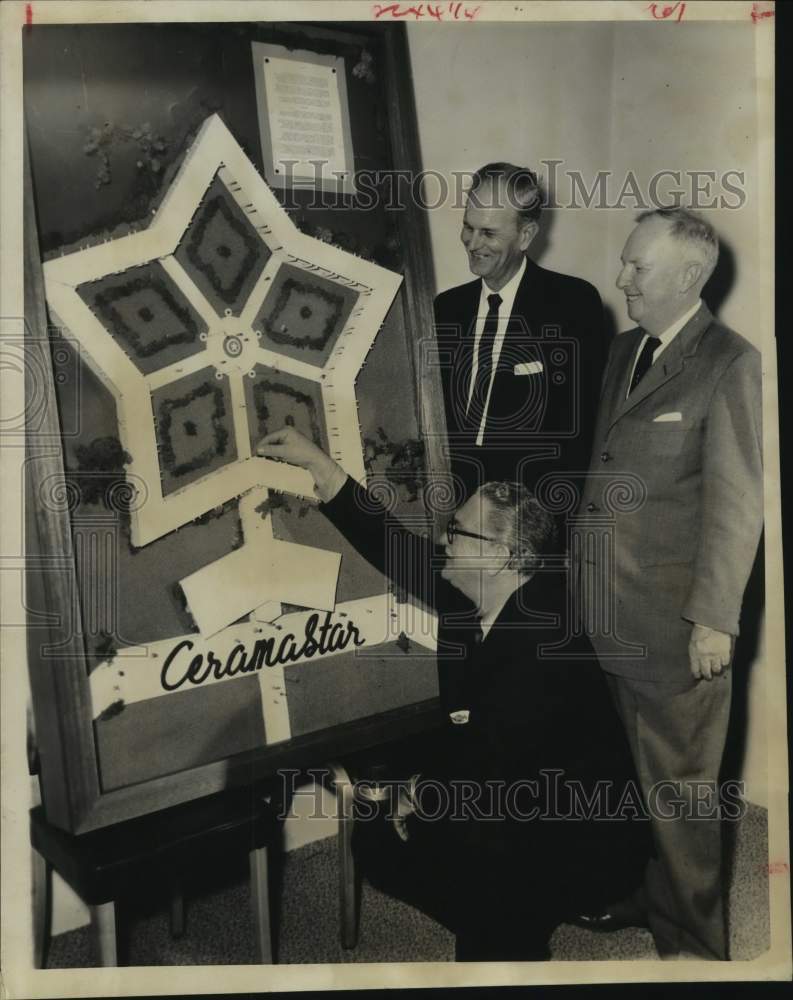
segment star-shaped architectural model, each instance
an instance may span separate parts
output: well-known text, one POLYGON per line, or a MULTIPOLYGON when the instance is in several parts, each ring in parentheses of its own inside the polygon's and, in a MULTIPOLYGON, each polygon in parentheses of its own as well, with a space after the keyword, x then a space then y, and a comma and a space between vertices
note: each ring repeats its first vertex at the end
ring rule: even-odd
POLYGON ((222 575, 181 582, 202 632, 209 634, 244 613, 227 589, 226 609, 218 608, 218 583, 235 577, 240 593, 248 586, 245 573, 260 580, 257 603, 283 600, 311 607, 332 607, 338 566, 322 561, 331 554, 315 551, 310 593, 295 583, 297 547, 272 538, 271 527, 254 512, 269 488, 312 497, 312 479, 305 470, 255 456, 255 444, 266 432, 291 423, 324 448, 355 478, 366 479, 354 387, 358 373, 401 283, 402 276, 299 232, 217 114, 206 120, 147 229, 50 260, 43 267, 51 317, 77 340, 84 358, 116 398, 120 442, 132 458, 126 473, 139 494, 131 506, 131 544, 141 547, 233 498, 247 497, 241 508, 246 538, 255 532, 258 555, 232 553, 222 575), (262 565, 270 566, 270 579, 262 584, 262 565), (291 574, 277 572, 291 561, 291 574))

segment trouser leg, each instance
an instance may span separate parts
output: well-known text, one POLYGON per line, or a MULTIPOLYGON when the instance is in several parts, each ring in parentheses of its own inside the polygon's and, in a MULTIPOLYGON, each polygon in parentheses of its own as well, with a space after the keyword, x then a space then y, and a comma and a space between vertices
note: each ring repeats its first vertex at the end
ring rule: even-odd
POLYGON ((726 736, 731 694, 731 681, 729 675, 680 691, 665 685, 610 676, 610 686, 627 734, 652 828, 656 857, 648 864, 644 884, 650 927, 662 958, 685 954, 714 959, 726 959, 728 952, 724 905, 721 824, 719 816, 718 777, 726 736))
MULTIPOLYGON (((548 891, 543 874, 547 859, 546 853, 536 853, 528 832, 523 850, 501 849, 485 842, 479 847, 458 844, 448 824, 436 830, 421 829, 421 822, 412 824, 409 842, 402 843, 384 820, 357 825, 354 837, 355 856, 365 875, 376 888, 415 907, 451 930, 456 936, 456 961, 527 961, 548 959, 548 940, 563 916, 554 905, 557 895, 548 891)), ((559 870, 549 861, 552 871, 559 870)))

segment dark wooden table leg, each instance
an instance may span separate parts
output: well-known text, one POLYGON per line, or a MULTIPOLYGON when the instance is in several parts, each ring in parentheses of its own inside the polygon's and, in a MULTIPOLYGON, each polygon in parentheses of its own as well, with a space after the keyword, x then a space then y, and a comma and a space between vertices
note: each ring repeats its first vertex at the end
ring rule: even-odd
POLYGON ((358 904, 356 886, 356 875, 352 847, 352 837, 354 825, 354 786, 346 769, 339 762, 331 762, 328 766, 337 803, 338 827, 339 894, 340 908, 341 942, 345 950, 356 947, 358 935, 358 904))
POLYGON ((185 928, 184 903, 184 896, 181 884, 175 883, 171 886, 170 895, 170 909, 169 913, 170 929, 171 936, 175 939, 182 938, 185 928))
POLYGON ((33 960, 34 968, 44 969, 51 930, 52 895, 52 868, 45 858, 33 848, 31 852, 32 860, 33 924, 33 960))
POLYGON ((272 930, 270 916, 270 892, 268 870, 268 854, 266 846, 251 851, 249 855, 250 873, 250 888, 255 928, 257 955, 257 962, 261 964, 273 964, 272 930))
POLYGON ((114 967, 118 965, 118 953, 116 907, 115 901, 90 906, 91 925, 97 945, 100 965, 104 967, 114 967))

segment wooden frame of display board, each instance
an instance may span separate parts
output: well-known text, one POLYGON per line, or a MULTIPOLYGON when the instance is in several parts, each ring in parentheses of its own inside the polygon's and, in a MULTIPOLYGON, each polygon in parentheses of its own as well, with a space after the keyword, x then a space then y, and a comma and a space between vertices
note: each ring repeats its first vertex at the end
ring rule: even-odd
MULTIPOLYGON (((269 547, 267 559, 294 559, 300 544, 274 538, 269 516, 254 520, 251 513, 268 500, 262 482, 297 497, 310 493, 305 473, 251 456, 252 428, 242 424, 244 373, 231 393, 238 448, 249 450, 233 468, 212 469, 196 488, 157 493, 147 515, 135 502, 137 475, 148 489, 162 484, 155 444, 143 442, 134 417, 169 380, 200 369, 199 350, 170 362, 160 373, 140 371, 97 324, 81 287, 99 286, 110 275, 158 262, 201 320, 211 315, 210 305, 184 279, 176 243, 214 177, 239 194, 239 208, 267 240, 278 266, 320 270, 324 280, 344 282, 358 293, 323 364, 342 372, 338 384, 350 388, 371 344, 355 336, 356 323, 374 332, 388 308, 406 339, 428 480, 445 469, 440 447, 444 427, 438 373, 420 364, 421 342, 432 330, 433 275, 426 219, 418 206, 407 202, 394 221, 403 253, 401 275, 358 257, 352 271, 345 273, 350 255, 292 228, 279 232, 271 220, 283 219, 266 185, 219 116, 209 116, 184 156, 151 222, 142 232, 49 258, 41 268, 32 188, 26 190, 26 371, 29 375, 28 399, 42 402, 27 429, 29 663, 44 804, 50 821, 73 832, 84 832, 269 775, 279 768, 317 765, 333 756, 407 735, 436 721, 438 706, 431 684, 403 682, 400 704, 343 721, 295 730, 278 699, 285 701, 283 671, 270 670, 260 692, 266 742, 189 768, 163 762, 163 774, 122 766, 119 779, 109 779, 113 768, 101 759, 100 725, 117 718, 118 706, 147 702, 146 683, 132 682, 117 649, 102 662, 88 656, 86 620, 96 613, 76 581, 86 532, 75 519, 71 480, 61 448, 68 432, 56 396, 57 348, 48 335, 51 325, 82 333, 74 339, 92 370, 114 391, 120 425, 129 427, 122 442, 134 455, 124 487, 132 548, 177 530, 187 516, 200 517, 234 493, 240 496, 240 520, 249 526, 244 547, 221 556, 214 566, 239 557, 253 539, 269 547), (124 394, 127 388, 144 395, 132 404, 124 394)), ((303 49, 314 41, 319 49, 356 45, 375 55, 393 170, 420 170, 417 135, 405 34, 401 26, 355 25, 344 31, 302 25, 293 27, 303 49)), ((300 629, 309 611, 290 609, 274 624, 278 595, 263 590, 246 610, 254 613, 232 633, 223 617, 199 625, 201 634, 173 638, 198 649, 232 652, 242 629, 251 641, 263 641, 285 626, 300 629)), ((357 479, 367 478, 354 437, 358 432, 354 392, 321 393, 329 447, 357 479)), ((235 362, 238 354, 223 347, 241 334, 228 326, 243 317, 251 331, 257 306, 249 305, 223 314, 201 343, 216 365, 235 362)), ((341 603, 342 613, 401 615, 382 593, 341 603)), ((424 637, 431 629, 421 610, 403 603, 404 619, 397 622, 400 640, 424 637)), ((163 642, 149 642, 146 647, 124 646, 130 668, 168 656, 163 642)), ((93 545, 114 533, 112 511, 98 510, 89 536, 93 545)), ((282 42, 291 28, 278 24, 269 36, 267 26, 256 26, 251 40, 282 42)), ((280 358, 275 366, 290 376, 312 378, 302 361, 280 358)), ((243 344, 243 351, 258 350, 257 364, 273 364, 267 346, 243 344)), ((229 689, 246 681, 217 678, 206 688, 229 689)), ((275 277, 275 264, 268 260, 253 285, 275 277)), ((371 642, 379 648, 385 638, 373 628, 371 642)), ((298 605, 301 593, 279 598, 298 605)), ((434 659, 423 658, 434 675, 434 659)), ((317 596, 310 606, 326 607, 317 596)), ((150 702, 168 703, 168 695, 150 702)))

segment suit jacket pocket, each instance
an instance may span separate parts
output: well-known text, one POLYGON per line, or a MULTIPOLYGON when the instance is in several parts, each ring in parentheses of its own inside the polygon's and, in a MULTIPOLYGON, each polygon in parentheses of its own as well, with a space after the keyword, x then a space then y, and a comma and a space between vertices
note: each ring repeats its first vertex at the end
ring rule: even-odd
POLYGON ((656 505, 656 516, 651 516, 646 519, 646 531, 636 551, 636 561, 640 567, 666 566, 691 566, 696 556, 697 543, 694 519, 688 514, 679 510, 674 506, 656 505))
POLYGON ((690 434, 690 427, 681 427, 679 423, 673 422, 649 423, 643 435, 645 453, 648 459, 659 458, 672 458, 681 454, 684 448, 686 436, 690 434))

